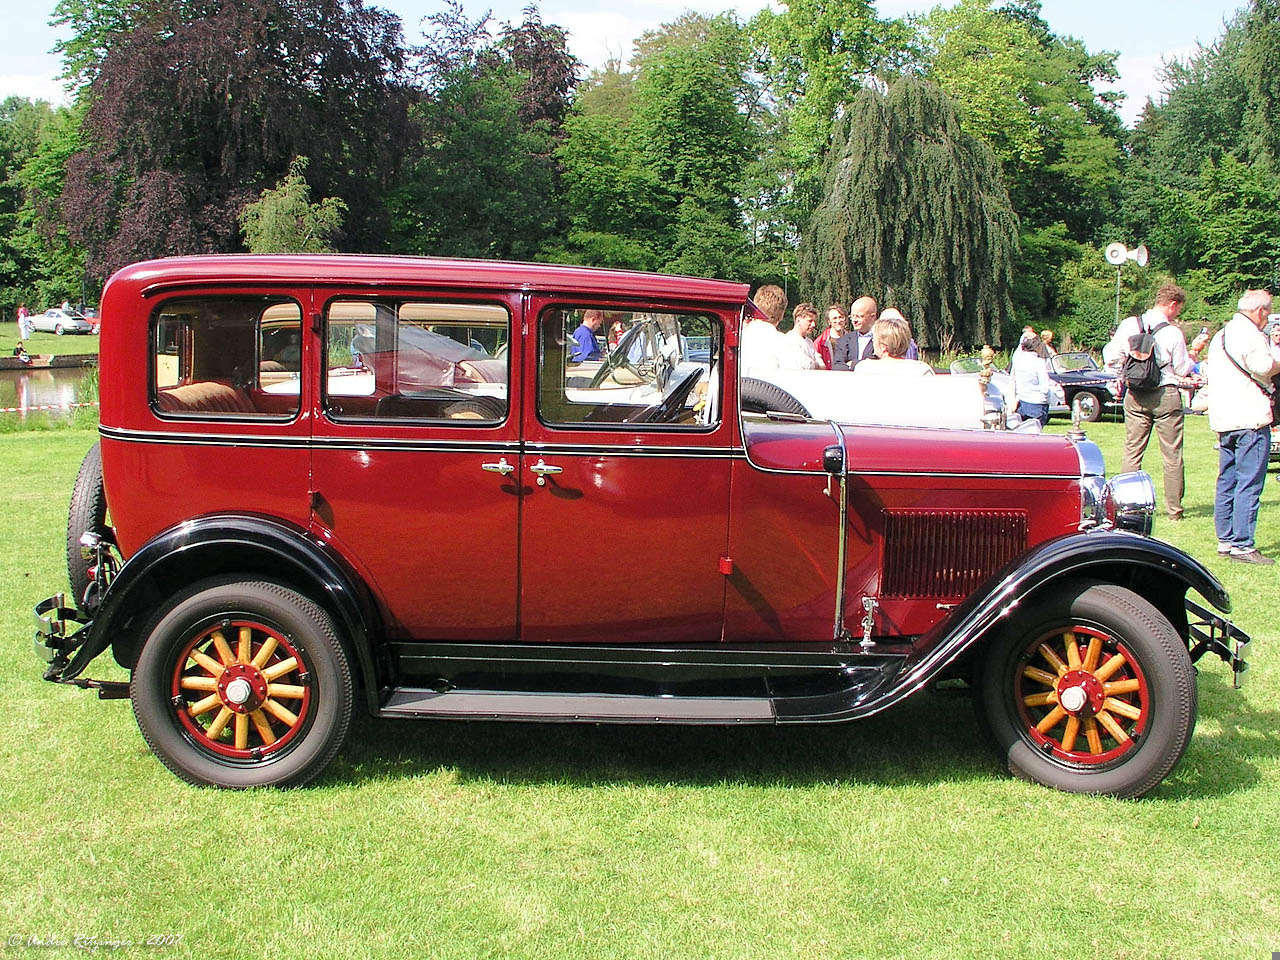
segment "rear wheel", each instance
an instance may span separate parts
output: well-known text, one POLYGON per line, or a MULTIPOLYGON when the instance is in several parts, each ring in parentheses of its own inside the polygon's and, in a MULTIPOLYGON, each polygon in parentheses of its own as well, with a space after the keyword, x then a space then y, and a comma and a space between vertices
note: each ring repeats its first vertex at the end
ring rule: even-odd
POLYGON ((349 728, 354 691, 348 661, 329 616, 309 599, 276 583, 222 579, 203 581, 177 596, 152 622, 131 680, 130 692, 136 719, 149 746, 171 771, 189 783, 233 788, 301 785, 315 777, 339 750, 349 728))
POLYGON ((1065 791, 1135 797, 1150 791, 1170 773, 1184 753, 1195 725, 1197 698, 1195 675, 1186 646, 1168 621, 1147 601, 1126 588, 1077 582, 1016 615, 990 646, 977 690, 977 707, 998 749, 1014 775, 1065 791))

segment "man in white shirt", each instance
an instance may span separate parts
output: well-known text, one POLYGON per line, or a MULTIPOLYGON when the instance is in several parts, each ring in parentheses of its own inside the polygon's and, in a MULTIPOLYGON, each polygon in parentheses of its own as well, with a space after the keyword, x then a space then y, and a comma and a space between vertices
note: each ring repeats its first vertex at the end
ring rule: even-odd
POLYGON ((818 314, 815 306, 811 303, 802 303, 796 307, 793 313, 793 327, 785 336, 792 347, 793 357, 790 363, 791 368, 806 370, 825 369, 825 363, 819 355, 813 342, 810 338, 817 326, 818 314))
POLYGON ((1241 562, 1269 565, 1276 562, 1256 549, 1254 538, 1258 511, 1268 463, 1272 415, 1271 378, 1280 372, 1280 362, 1273 355, 1263 331, 1273 300, 1266 290, 1249 290, 1238 300, 1238 311, 1210 343, 1207 364, 1211 388, 1209 392, 1209 425, 1219 438, 1219 471, 1214 504, 1214 520, 1219 554, 1241 562))
POLYGON ((1126 432, 1122 472, 1138 471, 1153 430, 1157 436, 1164 465, 1163 478, 1166 511, 1171 520, 1180 521, 1183 515, 1182 498, 1185 484, 1183 457, 1183 401, 1180 389, 1182 379, 1192 373, 1193 366, 1182 330, 1175 322, 1186 303, 1186 292, 1176 284, 1166 283, 1158 289, 1154 306, 1141 317, 1129 317, 1122 322, 1103 352, 1107 366, 1123 366, 1135 337, 1145 331, 1152 334, 1154 341, 1153 354, 1160 369, 1159 385, 1150 389, 1127 389, 1124 400, 1126 432))
POLYGON ((742 329, 739 348, 741 373, 745 376, 767 377, 769 371, 791 367, 792 347, 786 336, 777 329, 777 325, 785 315, 787 304, 786 292, 776 285, 762 285, 751 299, 762 315, 749 320, 742 329))

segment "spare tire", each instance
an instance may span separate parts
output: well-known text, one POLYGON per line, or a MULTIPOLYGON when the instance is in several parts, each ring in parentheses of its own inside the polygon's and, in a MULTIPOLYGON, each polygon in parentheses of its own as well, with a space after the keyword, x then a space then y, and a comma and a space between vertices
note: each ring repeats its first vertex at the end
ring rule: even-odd
POLYGON ((791 394, 775 384, 762 380, 743 376, 740 381, 740 407, 745 412, 763 413, 774 412, 802 416, 807 418, 811 416, 807 408, 791 394))
POLYGON ((72 491, 67 526, 67 563, 69 580, 76 604, 82 600, 91 581, 88 574, 90 562, 81 555, 80 538, 86 532, 107 533, 106 519, 107 507, 103 483, 100 443, 95 441, 84 457, 72 491))

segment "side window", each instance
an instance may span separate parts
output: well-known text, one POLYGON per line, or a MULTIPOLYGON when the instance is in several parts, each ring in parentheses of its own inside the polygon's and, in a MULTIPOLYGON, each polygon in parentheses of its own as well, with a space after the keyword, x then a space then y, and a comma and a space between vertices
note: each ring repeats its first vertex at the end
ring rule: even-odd
POLYGON ((152 403, 155 410, 165 416, 208 418, 269 417, 287 419, 297 414, 299 408, 302 332, 302 310, 296 302, 279 296, 182 298, 161 303, 154 314, 151 335, 152 403))
POLYGON ((452 303, 390 299, 338 299, 326 307, 324 406, 333 419, 384 419, 497 423, 505 419, 508 409, 508 346, 512 321, 506 307, 492 304, 452 303))
POLYGON ((680 429, 709 429, 719 422, 718 406, 722 328, 718 319, 707 315, 658 311, 626 311, 604 306, 581 305, 548 307, 539 318, 539 417, 549 425, 664 425, 680 429))

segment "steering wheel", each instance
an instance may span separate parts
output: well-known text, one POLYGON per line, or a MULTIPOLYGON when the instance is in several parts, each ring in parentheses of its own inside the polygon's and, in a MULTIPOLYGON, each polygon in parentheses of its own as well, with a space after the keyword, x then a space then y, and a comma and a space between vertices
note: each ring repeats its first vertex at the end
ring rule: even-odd
POLYGON ((635 417, 632 422, 643 422, 664 423, 674 421, 679 413, 684 407, 686 401, 704 372, 705 368, 696 365, 686 373, 657 404, 648 407, 635 417))

